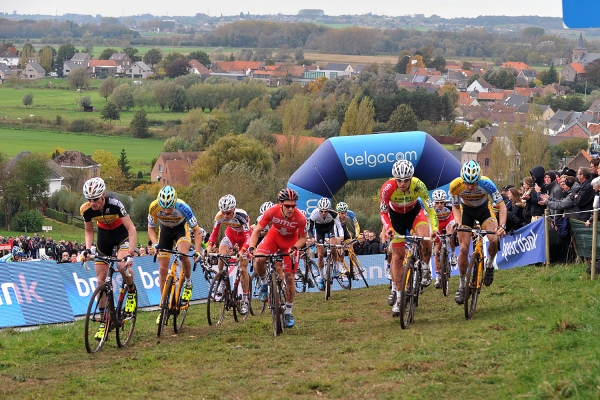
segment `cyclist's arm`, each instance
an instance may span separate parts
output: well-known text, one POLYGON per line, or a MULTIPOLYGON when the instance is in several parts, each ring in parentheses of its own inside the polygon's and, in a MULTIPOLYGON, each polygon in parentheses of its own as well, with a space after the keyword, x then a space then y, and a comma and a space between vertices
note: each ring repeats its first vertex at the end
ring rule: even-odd
POLYGON ((264 226, 260 224, 262 223, 256 223, 256 228, 252 230, 252 234, 251 234, 249 242, 249 247, 247 248, 255 248, 258 242, 260 236, 260 232, 264 229, 264 226))
POLYGON ((201 233, 199 225, 197 225, 192 229, 194 233, 194 244, 195 250, 196 252, 200 252, 202 248, 202 233, 201 233))
POLYGON ((91 248, 94 238, 94 233, 93 222, 91 221, 85 221, 84 223, 85 235, 85 248, 89 250, 91 248))
POLYGON ((135 226, 132 221, 129 215, 128 215, 121 217, 123 224, 127 230, 128 232, 129 240, 128 238, 129 244, 129 254, 133 254, 137 240, 137 232, 135 226))
POLYGON ((344 236, 344 230, 339 220, 340 219, 336 217, 334 220, 334 231, 335 237, 344 239, 343 238, 344 236))
POLYGON ((302 248, 306 243, 307 239, 307 235, 305 231, 302 228, 302 232, 298 232, 300 233, 300 235, 295 245, 294 246, 298 249, 302 248))
POLYGON ((209 238, 208 242, 210 246, 214 246, 215 245, 217 240, 220 227, 220 223, 216 220, 212 231, 209 238))
POLYGON ((462 222, 462 217, 461 212, 460 205, 454 205, 453 203, 452 208, 452 212, 455 223, 456 221, 457 226, 460 226, 462 222))
POLYGON ((154 244, 158 243, 158 235, 155 224, 156 224, 156 216, 153 215, 149 213, 148 216, 148 229, 147 227, 148 234, 150 241, 154 244))
POLYGON ((308 234, 309 238, 313 239, 315 236, 314 232, 315 230, 315 221, 311 218, 309 216, 308 221, 309 221, 308 234))

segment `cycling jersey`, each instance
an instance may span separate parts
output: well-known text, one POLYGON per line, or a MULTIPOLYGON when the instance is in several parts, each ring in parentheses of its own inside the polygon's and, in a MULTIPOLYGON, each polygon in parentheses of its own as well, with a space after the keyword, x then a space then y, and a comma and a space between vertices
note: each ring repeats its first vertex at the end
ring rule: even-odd
MULTIPOLYGON (((423 182, 417 178, 413 177, 407 191, 401 191, 398 187, 396 180, 394 178, 390 179, 384 183, 381 189, 380 215, 385 230, 392 228, 392 223, 390 218, 390 214, 395 215, 413 214, 418 216, 418 209, 423 207, 430 226, 433 231, 438 231, 438 221, 436 212, 428 205, 429 195, 427 188, 423 182), (422 200, 420 203, 419 198, 422 200)), ((401 235, 405 232, 399 232, 401 235)))
POLYGON ((354 225, 354 232, 357 237, 359 232, 360 234, 360 227, 358 221, 354 212, 350 210, 349 209, 344 217, 343 218, 341 214, 338 214, 338 217, 342 226, 344 230, 344 232, 348 231, 346 224, 351 220, 354 225))
POLYGON ((0 258, 0 263, 5 263, 12 262, 16 261, 14 259, 14 255, 11 253, 8 254, 0 258))
POLYGON ((182 199, 177 199, 175 206, 171 214, 164 213, 164 209, 158 205, 158 200, 154 200, 149 206, 148 221, 148 227, 156 227, 157 219, 162 226, 168 227, 172 228, 182 223, 186 222, 192 230, 198 225, 197 221, 189 205, 187 205, 182 199))
POLYGON ((98 227, 97 250, 99 254, 108 256, 112 255, 113 247, 118 246, 121 251, 129 248, 129 244, 128 240, 129 234, 123 223, 121 218, 125 217, 128 215, 124 205, 113 192, 106 192, 104 200, 104 206, 98 210, 92 210, 90 202, 85 202, 80 208, 80 212, 85 222, 96 222, 98 227))
POLYGON ((310 238, 317 238, 317 240, 321 240, 323 235, 326 233, 330 235, 330 237, 344 237, 344 231, 338 216, 337 212, 330 209, 325 217, 321 216, 320 210, 316 208, 311 214, 308 220, 309 223, 308 234, 310 238))
POLYGON ((488 178, 483 175, 476 185, 473 191, 467 191, 466 185, 461 177, 454 179, 450 184, 450 189, 449 191, 452 198, 452 206, 458 206, 462 204, 463 206, 476 208, 482 206, 488 202, 488 195, 490 196, 494 205, 496 205, 503 201, 502 195, 498 190, 493 182, 488 178))
POLYGON ((225 218, 224 213, 220 211, 216 214, 215 219, 214 227, 209 239, 209 243, 211 246, 215 244, 217 240, 221 224, 227 225, 226 235, 230 232, 231 236, 235 236, 231 242, 237 242, 240 237, 245 238, 239 249, 243 247, 247 249, 250 237, 249 215, 242 209, 236 208, 233 216, 228 220, 225 218))
POLYGON ((443 232, 450 225, 454 223, 454 219, 450 204, 446 203, 441 209, 435 209, 438 219, 440 232, 443 232))

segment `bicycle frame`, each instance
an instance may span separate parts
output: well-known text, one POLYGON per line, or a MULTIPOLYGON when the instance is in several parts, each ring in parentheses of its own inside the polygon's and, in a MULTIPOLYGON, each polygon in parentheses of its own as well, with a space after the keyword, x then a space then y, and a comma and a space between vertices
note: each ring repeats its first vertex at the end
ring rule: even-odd
MULTIPOLYGON (((238 318, 237 314, 242 300, 242 294, 238 292, 241 284, 241 269, 236 258, 229 255, 224 255, 217 253, 211 253, 207 255, 209 265, 213 265, 214 261, 222 260, 227 267, 215 275, 209 289, 209 297, 207 301, 207 315, 209 325, 220 325, 223 320, 226 311, 232 310, 234 319, 238 323, 238 318), (211 304, 222 303, 221 311, 219 317, 215 319, 216 308, 211 312, 211 304), (229 267, 234 265, 237 267, 233 285, 231 283, 231 278, 229 274, 229 267), (222 284, 224 292, 218 295, 216 295, 222 284)), ((250 313, 248 312, 244 317, 244 321, 250 313)), ((251 302, 250 295, 247 301, 251 302)))
MULTIPOLYGON (((284 287, 284 283, 277 270, 277 263, 282 261, 282 257, 291 256, 288 254, 280 254, 264 255, 261 254, 253 256, 256 258, 261 257, 266 259, 268 287, 268 306, 271 312, 273 331, 275 337, 283 333, 285 326, 284 317, 286 297, 284 287)), ((292 263, 294 262, 292 257, 292 263)))

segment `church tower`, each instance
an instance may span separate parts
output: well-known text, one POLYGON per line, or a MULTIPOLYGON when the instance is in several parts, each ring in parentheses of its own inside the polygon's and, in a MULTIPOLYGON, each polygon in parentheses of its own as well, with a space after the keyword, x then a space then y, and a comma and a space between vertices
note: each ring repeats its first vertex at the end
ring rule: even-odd
POLYGON ((585 48, 583 40, 582 33, 580 33, 580 34, 577 45, 573 50, 572 53, 572 62, 577 63, 579 63, 584 54, 587 53, 587 49, 585 48))

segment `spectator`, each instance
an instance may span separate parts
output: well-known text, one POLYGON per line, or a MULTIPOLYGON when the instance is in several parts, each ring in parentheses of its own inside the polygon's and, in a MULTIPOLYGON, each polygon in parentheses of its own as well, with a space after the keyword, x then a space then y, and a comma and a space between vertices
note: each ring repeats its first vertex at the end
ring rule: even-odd
POLYGON ((593 179, 599 176, 598 173, 598 168, 600 164, 600 158, 596 157, 595 157, 591 159, 590 164, 590 168, 592 172, 592 177, 593 179))
MULTIPOLYGON (((597 208, 600 206, 599 202, 600 202, 599 198, 600 194, 600 177, 597 177, 592 180, 591 184, 594 191, 595 196, 593 206, 597 208)), ((587 219, 585 223, 587 227, 591 226, 591 225, 593 221, 593 213, 591 213, 589 218, 587 219)))
POLYGON ((533 185, 530 186, 534 189, 536 185, 543 189, 544 181, 545 171, 543 167, 541 166, 535 166, 537 167, 533 167, 530 171, 531 176, 533 179, 533 185))
POLYGON ((139 256, 146 256, 147 254, 146 248, 142 247, 140 247, 139 250, 139 256))
POLYGON ((563 213, 563 215, 556 218, 552 222, 553 227, 564 241, 569 235, 569 215, 577 213, 578 209, 573 200, 574 195, 572 192, 572 188, 575 182, 575 177, 563 175, 559 181, 562 191, 562 199, 556 199, 552 198, 548 195, 542 195, 542 197, 547 203, 548 207, 558 213, 563 213))
POLYGON ((369 254, 365 251, 367 251, 367 246, 365 237, 363 233, 359 233, 357 240, 358 241, 353 244, 355 254, 360 255, 369 254))
POLYGON ((377 237, 375 233, 370 231, 369 230, 367 241, 367 247, 368 249, 366 254, 381 254, 381 243, 379 237, 377 237))
POLYGON ((69 254, 66 250, 61 253, 61 258, 59 262, 60 263, 68 263, 72 262, 70 258, 69 254))
POLYGON ((501 194, 503 198, 503 200, 506 206, 507 211, 511 211, 512 207, 512 203, 508 196, 509 190, 515 186, 509 184, 502 188, 501 194))
POLYGON ((574 218, 586 221, 590 218, 594 199, 594 190, 591 183, 592 181, 592 172, 590 168, 584 167, 580 167, 577 174, 577 179, 580 184, 579 190, 574 196, 574 203, 578 208, 578 214, 574 218))

